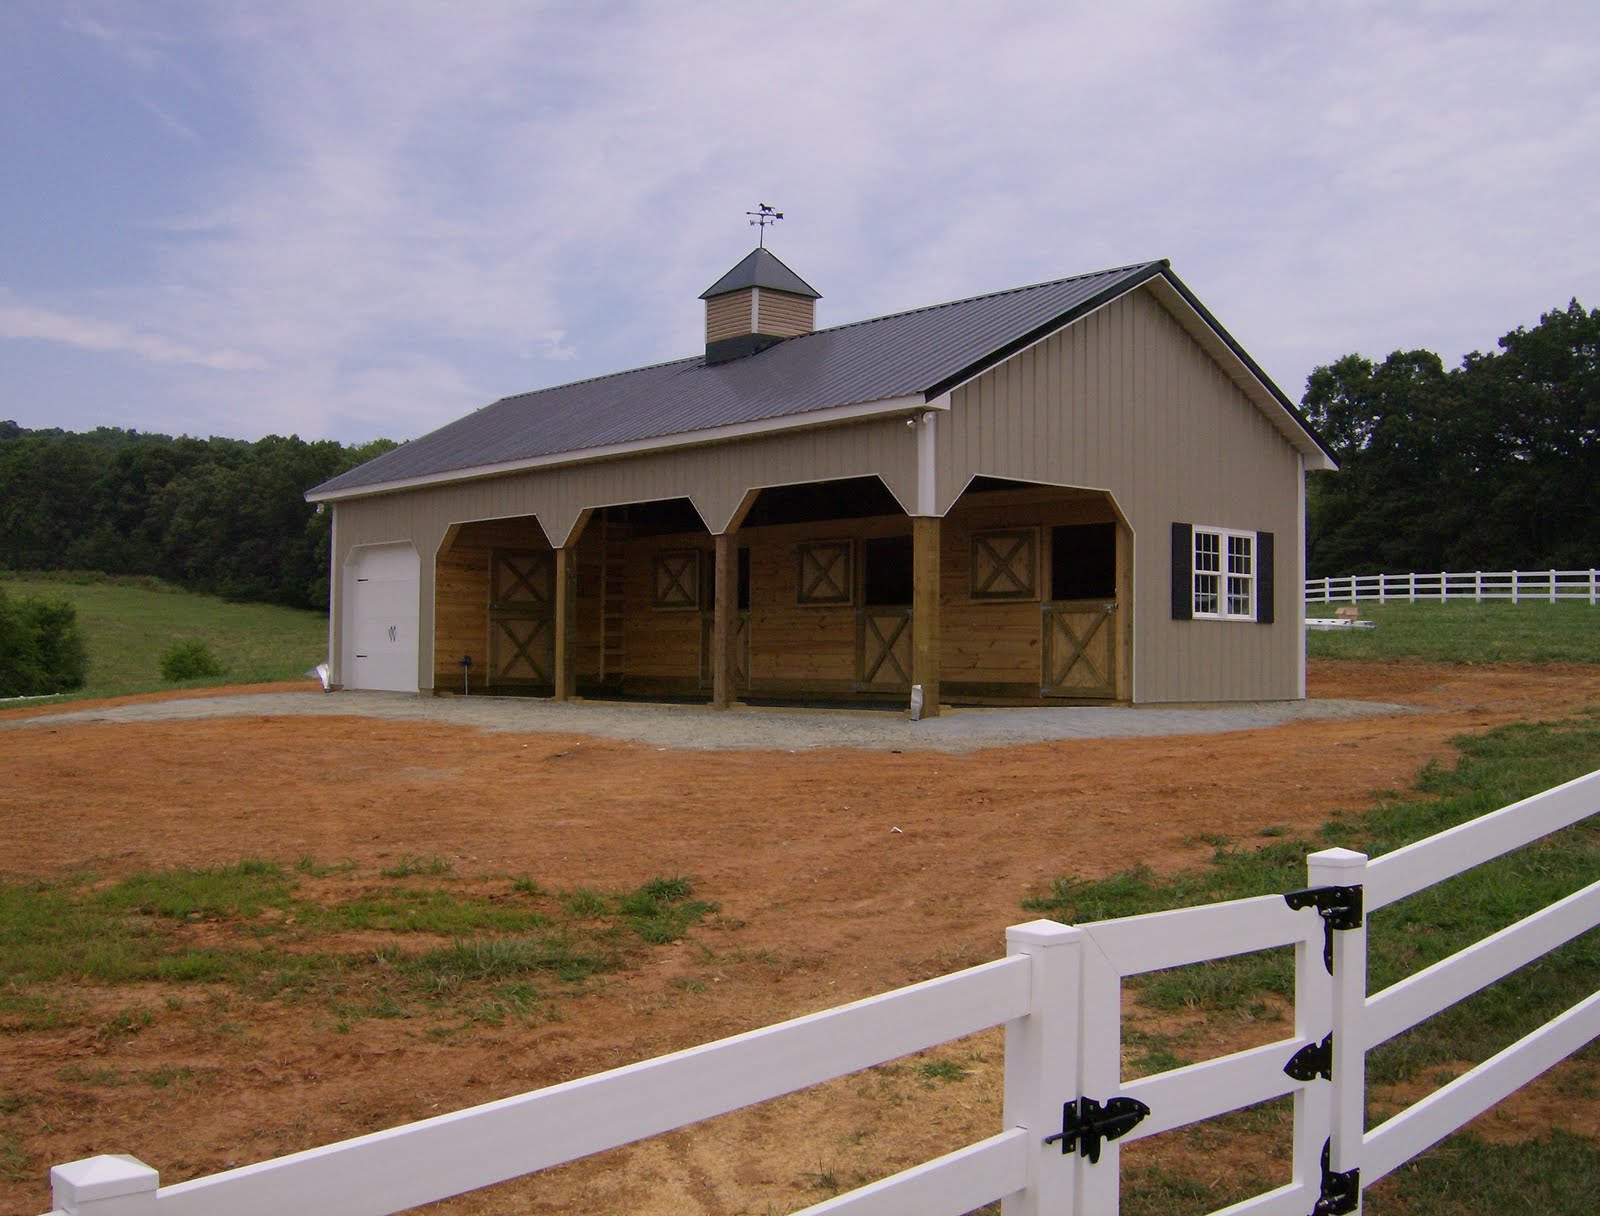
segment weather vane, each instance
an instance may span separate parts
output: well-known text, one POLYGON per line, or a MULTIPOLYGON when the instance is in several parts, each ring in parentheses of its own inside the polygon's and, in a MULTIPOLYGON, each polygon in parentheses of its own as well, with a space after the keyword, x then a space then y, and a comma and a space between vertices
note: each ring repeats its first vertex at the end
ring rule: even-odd
POLYGON ((776 211, 770 204, 760 203, 757 211, 748 211, 744 214, 750 217, 749 224, 760 228, 760 247, 764 248, 765 227, 785 218, 783 213, 776 211))

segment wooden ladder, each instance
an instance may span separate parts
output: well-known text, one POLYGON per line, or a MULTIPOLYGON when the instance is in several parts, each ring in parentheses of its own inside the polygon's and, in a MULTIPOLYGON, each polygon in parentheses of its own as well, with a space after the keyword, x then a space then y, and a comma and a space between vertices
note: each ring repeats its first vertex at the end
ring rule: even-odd
POLYGON ((601 533, 600 562, 601 619, 599 666, 600 681, 624 675, 626 667, 625 592, 626 526, 616 523, 603 515, 600 521, 601 533))

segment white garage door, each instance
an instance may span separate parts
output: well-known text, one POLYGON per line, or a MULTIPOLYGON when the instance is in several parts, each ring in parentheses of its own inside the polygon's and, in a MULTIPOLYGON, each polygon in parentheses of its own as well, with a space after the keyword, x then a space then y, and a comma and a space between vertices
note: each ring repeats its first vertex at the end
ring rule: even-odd
POLYGON ((416 551, 408 544, 359 547, 353 551, 346 567, 344 687, 352 689, 385 690, 415 692, 418 688, 418 605, 420 564, 416 551))

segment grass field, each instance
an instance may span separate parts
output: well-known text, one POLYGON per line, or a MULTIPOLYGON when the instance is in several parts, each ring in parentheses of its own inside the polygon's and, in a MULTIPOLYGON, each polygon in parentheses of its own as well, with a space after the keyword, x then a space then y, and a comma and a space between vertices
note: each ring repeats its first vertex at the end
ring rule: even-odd
POLYGON ((89 666, 86 686, 59 699, 92 698, 227 683, 257 683, 301 677, 327 655, 327 621, 323 614, 260 604, 234 603, 169 587, 149 579, 115 579, 97 575, 6 575, 0 578, 0 585, 11 595, 39 595, 69 600, 76 607, 88 650, 89 666), (174 685, 162 681, 159 667, 162 656, 175 642, 204 641, 223 668, 222 677, 174 685))
MULTIPOLYGON (((1447 603, 1359 604, 1361 619, 1375 621, 1377 628, 1335 632, 1307 630, 1307 653, 1312 658, 1379 660, 1407 659, 1446 662, 1563 662, 1600 663, 1600 607, 1577 602, 1477 603, 1451 601, 1447 603)), ((1308 604, 1307 616, 1332 617, 1338 604, 1308 604)))
MULTIPOLYGON (((1071 924, 1291 890, 1304 885, 1306 854, 1336 844, 1379 856, 1600 767, 1600 710, 1564 722, 1514 725, 1457 741, 1463 757, 1451 771, 1428 766, 1413 789, 1327 823, 1312 841, 1271 832, 1251 841, 1218 841, 1210 869, 1165 877, 1140 868, 1094 882, 1062 877, 1024 909, 1071 924)), ((1369 991, 1376 992, 1591 883, 1600 871, 1600 823, 1593 818, 1375 913, 1369 920, 1369 991)), ((1600 988, 1600 929, 1584 935, 1378 1048, 1368 1056, 1369 1127, 1404 1107, 1386 1096, 1388 1088, 1425 1080, 1432 1089, 1459 1070, 1460 1061, 1482 1061, 1600 988)), ((1517 1210, 1560 1216, 1594 1212, 1600 1199, 1600 1144, 1571 1134, 1524 1141, 1513 1154, 1460 1135, 1401 1170, 1369 1199, 1364 1210, 1448 1216, 1480 1211, 1517 1210), (1462 1156, 1476 1151, 1518 1158, 1520 1166, 1467 1186, 1462 1156)), ((1294 999, 1290 953, 1280 949, 1151 974, 1129 982, 1144 1007, 1185 1024, 1181 1032, 1135 1031, 1126 1037, 1137 1073, 1165 1071, 1209 1056, 1210 1031, 1281 1018, 1280 1004, 1294 999)), ((1208 1195, 1194 1194, 1194 1183, 1156 1170, 1129 1173, 1123 1209, 1130 1216, 1175 1216, 1203 1198, 1210 1205, 1242 1199, 1273 1184, 1270 1179, 1235 1173, 1208 1195)), ((1255 1108, 1179 1135, 1205 1137, 1231 1126, 1235 1133, 1287 1137, 1287 1109, 1255 1108)), ((1590 1102, 1600 1071, 1600 1045, 1583 1049, 1574 1084, 1590 1102)))

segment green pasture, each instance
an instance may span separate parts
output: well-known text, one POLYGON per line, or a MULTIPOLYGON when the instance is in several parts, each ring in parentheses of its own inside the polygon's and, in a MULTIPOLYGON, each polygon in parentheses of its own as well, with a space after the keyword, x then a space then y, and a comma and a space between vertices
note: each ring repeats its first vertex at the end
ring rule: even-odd
POLYGON ((327 621, 323 614, 256 603, 235 603, 174 588, 153 579, 61 574, 25 575, 8 573, 0 577, 0 587, 13 596, 33 595, 65 599, 75 605, 90 659, 86 686, 59 699, 82 699, 228 683, 256 683, 299 678, 327 656, 327 621), (221 664, 223 676, 173 685, 161 680, 160 658, 172 645, 195 640, 202 641, 221 664))
MULTIPOLYGON (((1307 653, 1310 658, 1379 660, 1413 660, 1468 663, 1512 662, 1535 663, 1567 662, 1600 664, 1600 607, 1574 601, 1513 603, 1502 601, 1480 603, 1453 601, 1379 604, 1363 602, 1358 605, 1361 619, 1374 622, 1377 628, 1342 631, 1307 630, 1307 653)), ((1338 604, 1307 604, 1308 617, 1333 617, 1338 604)))

